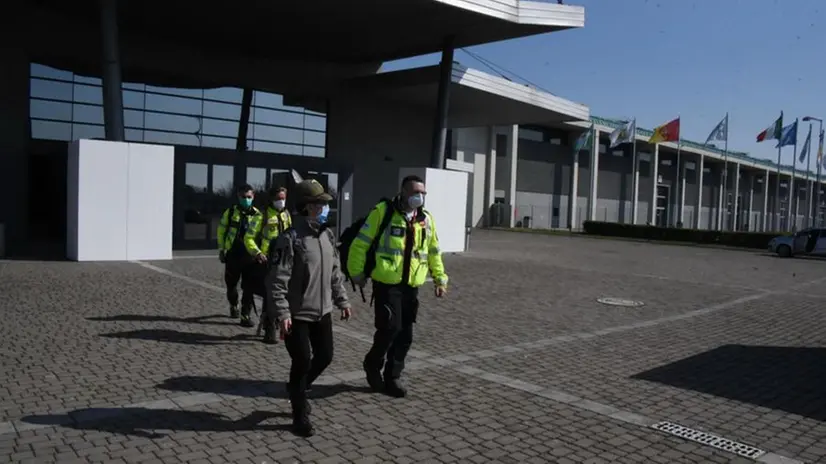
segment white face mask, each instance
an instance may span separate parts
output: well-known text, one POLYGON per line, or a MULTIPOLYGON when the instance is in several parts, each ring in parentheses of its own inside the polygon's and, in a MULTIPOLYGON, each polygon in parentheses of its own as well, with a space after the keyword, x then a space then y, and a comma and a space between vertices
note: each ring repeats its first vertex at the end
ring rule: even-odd
POLYGON ((408 204, 410 208, 416 209, 423 206, 424 202, 424 195, 420 193, 416 193, 408 198, 408 204))
POLYGON ((272 202, 274 208, 278 210, 283 210, 285 207, 285 200, 276 200, 272 202))

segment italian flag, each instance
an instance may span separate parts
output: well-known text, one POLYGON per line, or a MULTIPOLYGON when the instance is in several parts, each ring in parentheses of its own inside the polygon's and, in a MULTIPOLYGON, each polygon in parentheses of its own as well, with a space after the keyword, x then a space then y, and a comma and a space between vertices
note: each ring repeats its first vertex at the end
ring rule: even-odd
POLYGON ((783 115, 782 111, 780 117, 767 128, 757 135, 757 142, 762 142, 768 140, 774 139, 779 140, 781 136, 782 129, 783 115))

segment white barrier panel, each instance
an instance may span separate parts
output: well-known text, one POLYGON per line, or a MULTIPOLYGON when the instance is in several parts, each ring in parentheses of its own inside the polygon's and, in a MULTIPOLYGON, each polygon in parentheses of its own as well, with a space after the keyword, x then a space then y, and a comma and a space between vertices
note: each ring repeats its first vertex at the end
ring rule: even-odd
POLYGON ((464 172, 427 168, 400 168, 399 182, 408 175, 417 175, 425 181, 427 192, 425 207, 433 216, 436 223, 440 246, 442 252, 465 252, 466 236, 468 174, 464 172))
POLYGON ((166 146, 92 140, 78 140, 70 145, 68 163, 68 189, 67 256, 74 261, 172 260, 172 216, 174 180, 174 148, 166 146))

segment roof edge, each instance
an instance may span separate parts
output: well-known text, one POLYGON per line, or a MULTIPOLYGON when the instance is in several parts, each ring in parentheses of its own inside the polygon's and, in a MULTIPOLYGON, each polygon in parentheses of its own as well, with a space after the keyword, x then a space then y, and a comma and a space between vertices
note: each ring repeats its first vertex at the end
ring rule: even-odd
POLYGON ((453 83, 497 95, 526 104, 542 108, 562 114, 570 116, 572 120, 588 121, 590 117, 590 109, 586 106, 537 89, 533 87, 517 83, 504 78, 466 67, 454 61, 451 79, 453 83))
POLYGON ((539 1, 515 0, 433 0, 439 3, 518 24, 575 28, 585 27, 585 8, 581 6, 553 4, 539 1))

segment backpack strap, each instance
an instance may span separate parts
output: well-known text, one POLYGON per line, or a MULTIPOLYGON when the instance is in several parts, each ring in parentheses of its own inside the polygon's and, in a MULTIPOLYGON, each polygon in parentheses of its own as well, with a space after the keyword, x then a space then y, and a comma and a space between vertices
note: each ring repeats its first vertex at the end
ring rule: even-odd
POLYGON ((391 221, 394 213, 393 205, 391 200, 386 199, 382 201, 386 204, 386 209, 375 235, 371 243, 370 252, 375 253, 376 252, 381 235, 385 232, 391 221))
POLYGON ((285 253, 284 252, 292 247, 293 243, 297 236, 295 229, 291 227, 280 234, 275 238, 271 240, 268 252, 268 264, 270 267, 278 265, 285 253))

